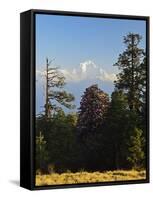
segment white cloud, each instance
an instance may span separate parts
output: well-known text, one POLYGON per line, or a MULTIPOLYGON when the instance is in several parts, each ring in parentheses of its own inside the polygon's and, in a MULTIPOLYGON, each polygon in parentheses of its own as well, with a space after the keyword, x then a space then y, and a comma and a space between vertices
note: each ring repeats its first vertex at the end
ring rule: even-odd
POLYGON ((104 70, 100 67, 96 65, 93 61, 89 60, 88 61, 82 62, 78 67, 71 69, 60 69, 60 73, 61 71, 65 77, 67 82, 75 82, 85 80, 95 80, 97 79, 103 81, 107 81, 112 82, 116 79, 116 75, 113 73, 109 73, 104 70))
MULTIPOLYGON (((66 82, 77 82, 85 80, 99 80, 103 81, 112 82, 116 79, 116 75, 113 73, 109 73, 101 67, 97 66, 93 61, 89 60, 87 61, 81 62, 78 67, 77 67, 70 69, 65 69, 59 68, 58 71, 62 73, 66 79, 66 82)), ((44 75, 47 73, 44 71, 36 70, 36 75, 37 79, 42 80, 44 79, 44 75)))
POLYGON ((36 72, 36 77, 42 76, 43 77, 46 73, 47 72, 43 71, 37 69, 36 72))

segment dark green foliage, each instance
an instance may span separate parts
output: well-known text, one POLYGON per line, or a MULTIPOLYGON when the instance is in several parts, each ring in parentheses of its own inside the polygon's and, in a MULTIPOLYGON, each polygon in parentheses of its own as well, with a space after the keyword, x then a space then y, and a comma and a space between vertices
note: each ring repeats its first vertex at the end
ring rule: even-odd
POLYGON ((61 172, 67 169, 73 170, 76 168, 77 164, 79 147, 76 143, 77 139, 76 138, 76 131, 77 115, 72 113, 67 115, 61 110, 55 114, 54 115, 51 119, 46 121, 46 119, 42 118, 37 121, 37 130, 43 130, 45 129, 46 140, 47 140, 46 148, 48 152, 49 158, 47 161, 47 166, 51 165, 54 166, 54 170, 58 172, 61 172))
POLYGON ((146 95, 147 97, 146 90, 146 84, 147 68, 146 57, 144 57, 143 61, 140 66, 141 76, 141 88, 139 97, 140 99, 141 104, 141 108, 139 113, 140 117, 140 127, 143 131, 143 135, 145 138, 146 130, 146 117, 147 119, 146 112, 146 95))
POLYGON ((120 89, 118 90, 123 90, 124 92, 127 96, 128 103, 131 110, 133 109, 139 111, 141 108, 141 100, 140 96, 141 92, 139 91, 145 90, 144 83, 143 85, 144 80, 142 77, 142 70, 143 66, 141 66, 143 58, 145 57, 145 53, 143 49, 139 48, 139 44, 142 38, 139 34, 129 33, 128 35, 124 37, 124 43, 127 47, 123 53, 119 55, 118 61, 114 65, 119 67, 120 72, 117 76, 117 80, 115 83, 116 88, 120 89))
POLYGON ((51 123, 51 127, 49 135, 49 146, 48 146, 50 157, 50 163, 52 163, 53 162, 55 166, 55 169, 59 169, 62 168, 63 170, 66 169, 70 169, 71 167, 72 166, 67 166, 74 162, 73 159, 72 155, 75 154, 75 140, 76 142, 75 136, 76 138, 75 129, 75 121, 76 116, 72 115, 70 115, 66 116, 63 111, 59 111, 54 117, 51 123))
POLYGON ((144 142, 144 137, 142 135, 142 130, 137 128, 134 128, 130 137, 128 151, 129 151, 129 155, 128 158, 127 158, 133 168, 137 169, 143 167, 144 167, 144 163, 145 155, 143 150, 143 146, 145 141, 144 142))
MULTIPOLYGON (((50 100, 55 100, 60 104, 63 106, 66 106, 64 107, 71 109, 69 108, 74 108, 75 106, 70 103, 73 101, 74 101, 74 96, 70 93, 65 92, 67 91, 50 91, 49 96, 48 94, 50 102, 52 101, 50 100)), ((55 105, 56 104, 52 105, 52 109, 57 110, 55 111, 60 110, 60 107, 55 106, 55 105)))
MULTIPOLYGON (((130 33, 124 37, 124 43, 126 47, 125 51, 121 54, 120 54, 117 62, 115 65, 119 67, 120 72, 117 76, 117 81, 115 81, 115 86, 117 91, 122 91, 125 97, 125 101, 127 101, 125 112, 123 118, 126 123, 123 123, 119 118, 118 122, 116 121, 118 127, 121 131, 119 134, 120 136, 123 135, 122 144, 126 148, 121 148, 120 152, 124 152, 126 160, 129 161, 129 165, 127 162, 126 166, 142 166, 142 159, 144 164, 144 158, 141 158, 142 155, 145 155, 145 142, 141 147, 141 139, 140 135, 142 135, 143 140, 145 140, 146 134, 146 71, 147 73, 146 58, 145 51, 138 46, 142 38, 139 34, 130 33), (133 139, 135 143, 131 141, 133 139), (131 145, 129 150, 129 144, 131 145), (136 141, 137 137, 137 143, 136 141)), ((115 111, 112 111, 112 116, 118 112, 122 112, 120 108, 115 111)), ((122 159, 117 163, 126 163, 122 159)), ((112 125, 112 120, 110 120, 112 125)), ((118 118, 116 115, 116 119, 118 118)))
POLYGON ((90 170, 102 169, 104 165, 103 163, 102 165, 103 159, 103 135, 102 133, 103 125, 109 105, 109 100, 108 95, 101 90, 99 89, 97 85, 93 85, 88 88, 87 88, 82 97, 80 104, 78 119, 77 128, 79 141, 81 145, 82 153, 83 166, 82 167, 87 169, 90 170))
POLYGON ((36 169, 42 169, 40 170, 45 171, 46 169, 46 164, 48 160, 48 153, 46 149, 46 140, 45 142, 44 137, 40 131, 39 136, 36 136, 36 169))
POLYGON ((126 156, 127 155, 126 152, 127 147, 126 143, 127 135, 127 127, 128 117, 128 113, 127 109, 128 105, 126 98, 122 91, 116 91, 112 93, 110 107, 107 115, 106 124, 106 129, 105 136, 107 143, 106 141, 106 146, 105 148, 108 153, 110 159, 108 162, 108 164, 110 168, 119 169, 127 167, 126 156))

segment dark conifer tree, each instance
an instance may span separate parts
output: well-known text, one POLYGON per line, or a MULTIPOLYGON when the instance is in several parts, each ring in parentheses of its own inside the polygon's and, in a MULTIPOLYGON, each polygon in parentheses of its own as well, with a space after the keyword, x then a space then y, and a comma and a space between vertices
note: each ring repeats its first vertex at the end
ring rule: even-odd
POLYGON ((115 81, 115 85, 117 89, 122 90, 123 90, 127 97, 130 110, 134 110, 138 111, 142 108, 141 107, 140 90, 145 90, 144 85, 142 82, 142 70, 141 72, 143 60, 145 56, 145 53, 143 49, 139 47, 140 42, 142 38, 139 34, 129 33, 128 35, 124 37, 124 43, 126 47, 125 51, 121 54, 119 56, 117 63, 113 64, 119 68, 120 72, 117 76, 117 81, 115 81))

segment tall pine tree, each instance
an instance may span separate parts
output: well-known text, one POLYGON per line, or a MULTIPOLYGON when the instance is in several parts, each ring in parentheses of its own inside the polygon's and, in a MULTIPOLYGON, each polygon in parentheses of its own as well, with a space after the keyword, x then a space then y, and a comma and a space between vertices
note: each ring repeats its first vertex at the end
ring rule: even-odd
POLYGON ((125 51, 121 54, 120 54, 117 62, 113 65, 118 66, 119 70, 121 70, 119 74, 117 76, 117 81, 115 81, 115 85, 117 89, 122 90, 123 90, 127 97, 130 110, 135 110, 139 111, 141 108, 140 90, 144 90, 144 85, 142 85, 142 76, 141 65, 145 56, 145 53, 143 49, 139 47, 140 42, 142 38, 139 34, 129 33, 128 35, 124 37, 124 43, 126 47, 125 51))
POLYGON ((145 145, 141 145, 141 138, 145 139, 145 130, 146 118, 145 114, 146 96, 146 57, 144 49, 140 48, 140 42, 142 38, 139 34, 130 33, 124 37, 124 43, 126 47, 125 51, 121 55, 120 53, 117 63, 114 65, 119 67, 120 72, 117 76, 117 80, 115 82, 115 86, 117 90, 121 90, 126 96, 128 103, 128 109, 127 129, 126 133, 127 143, 129 146, 127 156, 127 160, 131 163, 133 167, 138 166, 143 158, 145 147, 145 145))

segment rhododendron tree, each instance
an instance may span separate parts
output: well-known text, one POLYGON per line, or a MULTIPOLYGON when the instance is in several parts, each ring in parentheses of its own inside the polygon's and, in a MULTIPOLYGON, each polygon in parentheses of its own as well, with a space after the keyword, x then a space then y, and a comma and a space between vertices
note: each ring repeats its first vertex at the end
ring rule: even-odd
POLYGON ((102 124, 104 121, 109 105, 109 99, 108 94, 107 94, 100 89, 99 90, 98 85, 93 85, 87 88, 86 89, 83 96, 82 97, 80 104, 78 119, 78 132, 84 134, 96 134, 97 130, 102 124))
POLYGON ((81 155, 82 159, 81 163, 83 168, 87 170, 97 170, 101 169, 105 166, 103 158, 104 158, 104 140, 103 140, 105 125, 104 126, 105 119, 109 105, 109 99, 108 95, 98 88, 98 85, 93 85, 89 87, 88 87, 84 93, 81 100, 78 115, 78 121, 77 126, 79 142, 81 146, 81 155))

